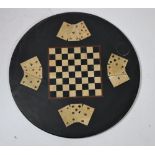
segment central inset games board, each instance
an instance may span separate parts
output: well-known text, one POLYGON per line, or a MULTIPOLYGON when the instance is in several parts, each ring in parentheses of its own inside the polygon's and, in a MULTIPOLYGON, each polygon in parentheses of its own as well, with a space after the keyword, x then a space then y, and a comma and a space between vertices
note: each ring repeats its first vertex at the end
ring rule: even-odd
POLYGON ((49 48, 49 98, 58 97, 81 97, 88 96, 92 97, 93 96, 101 96, 103 95, 102 88, 102 74, 101 69, 100 50, 100 46, 82 46, 78 47, 59 47, 49 48))

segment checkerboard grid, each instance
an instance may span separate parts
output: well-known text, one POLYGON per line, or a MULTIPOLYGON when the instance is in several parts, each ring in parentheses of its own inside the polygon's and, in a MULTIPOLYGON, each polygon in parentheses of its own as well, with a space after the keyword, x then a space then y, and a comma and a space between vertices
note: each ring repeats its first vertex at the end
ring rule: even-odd
POLYGON ((100 96, 102 95, 101 82, 101 76, 97 77, 94 76, 95 72, 101 72, 99 56, 99 51, 93 53, 93 47, 87 47, 85 52, 79 53, 81 52, 81 48, 80 47, 76 47, 75 46, 74 51, 70 52, 67 48, 60 48, 57 53, 57 49, 53 48, 49 53, 50 55, 49 66, 52 66, 54 72, 49 74, 50 81, 52 80, 56 82, 50 82, 50 91, 51 97, 67 97, 86 96, 100 96), (89 84, 89 79, 93 80, 93 82, 89 84), (89 70, 90 66, 92 67, 93 65, 94 69, 89 70), (78 79, 82 79, 80 83, 79 84, 78 79), (84 73, 88 75, 84 76, 84 73), (93 64, 97 62, 97 64, 93 64), (84 64, 82 63, 85 62, 84 64))

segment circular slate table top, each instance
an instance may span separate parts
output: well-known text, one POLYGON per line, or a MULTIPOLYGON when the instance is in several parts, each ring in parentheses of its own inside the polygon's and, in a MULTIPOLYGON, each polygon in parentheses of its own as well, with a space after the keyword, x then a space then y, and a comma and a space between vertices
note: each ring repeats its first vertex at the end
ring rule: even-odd
POLYGON ((82 13, 62 13, 43 20, 31 28, 21 39, 15 49, 11 60, 9 73, 10 85, 13 97, 19 109, 29 121, 37 127, 49 133, 59 136, 77 138, 85 137, 97 134, 110 128, 123 118, 133 104, 139 87, 140 75, 139 63, 134 49, 130 42, 122 32, 112 24, 101 18, 90 14, 82 13), (48 93, 48 49, 51 47, 77 47, 86 46, 90 45, 99 45, 101 48, 101 68, 103 84, 102 82, 103 95, 99 97, 79 97, 55 98, 49 98, 48 93), (88 126, 78 123, 73 124, 68 127, 65 126, 58 112, 59 109, 69 104, 73 104, 76 103, 82 103, 95 108, 94 112, 88 126), (38 57, 41 63, 43 71, 43 76, 41 84, 38 90, 36 91, 20 84, 20 82, 23 76, 23 71, 20 65, 20 63, 35 56, 38 57), (107 63, 112 52, 128 60, 126 71, 130 79, 130 80, 122 84, 117 87, 113 87, 108 77, 107 68, 107 63), (73 24, 83 21, 85 22, 92 36, 80 41, 66 41, 56 37, 60 27, 64 21, 73 24))

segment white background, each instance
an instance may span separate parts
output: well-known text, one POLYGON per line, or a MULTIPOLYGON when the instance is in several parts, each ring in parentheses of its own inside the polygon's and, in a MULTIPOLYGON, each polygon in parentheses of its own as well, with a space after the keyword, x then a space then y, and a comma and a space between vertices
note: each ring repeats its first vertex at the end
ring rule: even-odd
POLYGON ((155 68, 155 48, 154 44, 155 38, 155 9, 0 9, 0 145, 155 145, 155 117, 154 113, 155 107, 155 94, 154 90, 155 68), (9 84, 9 64, 14 48, 26 31, 39 21, 47 17, 55 14, 70 11, 77 11, 91 13, 106 19, 122 30, 132 43, 136 50, 141 66, 141 84, 138 95, 130 112, 115 126, 105 132, 98 135, 87 138, 79 139, 72 139, 62 138, 48 134, 31 124, 22 114, 18 109, 11 95, 9 84))

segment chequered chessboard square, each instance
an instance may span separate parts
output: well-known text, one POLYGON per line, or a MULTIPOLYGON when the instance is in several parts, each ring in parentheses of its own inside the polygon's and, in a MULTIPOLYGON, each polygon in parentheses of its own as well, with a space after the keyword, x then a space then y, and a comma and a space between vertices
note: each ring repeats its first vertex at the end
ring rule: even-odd
POLYGON ((49 93, 50 97, 71 97, 102 96, 102 91, 101 69, 100 54, 100 50, 99 46, 88 46, 86 47, 73 47, 49 48, 49 93))

